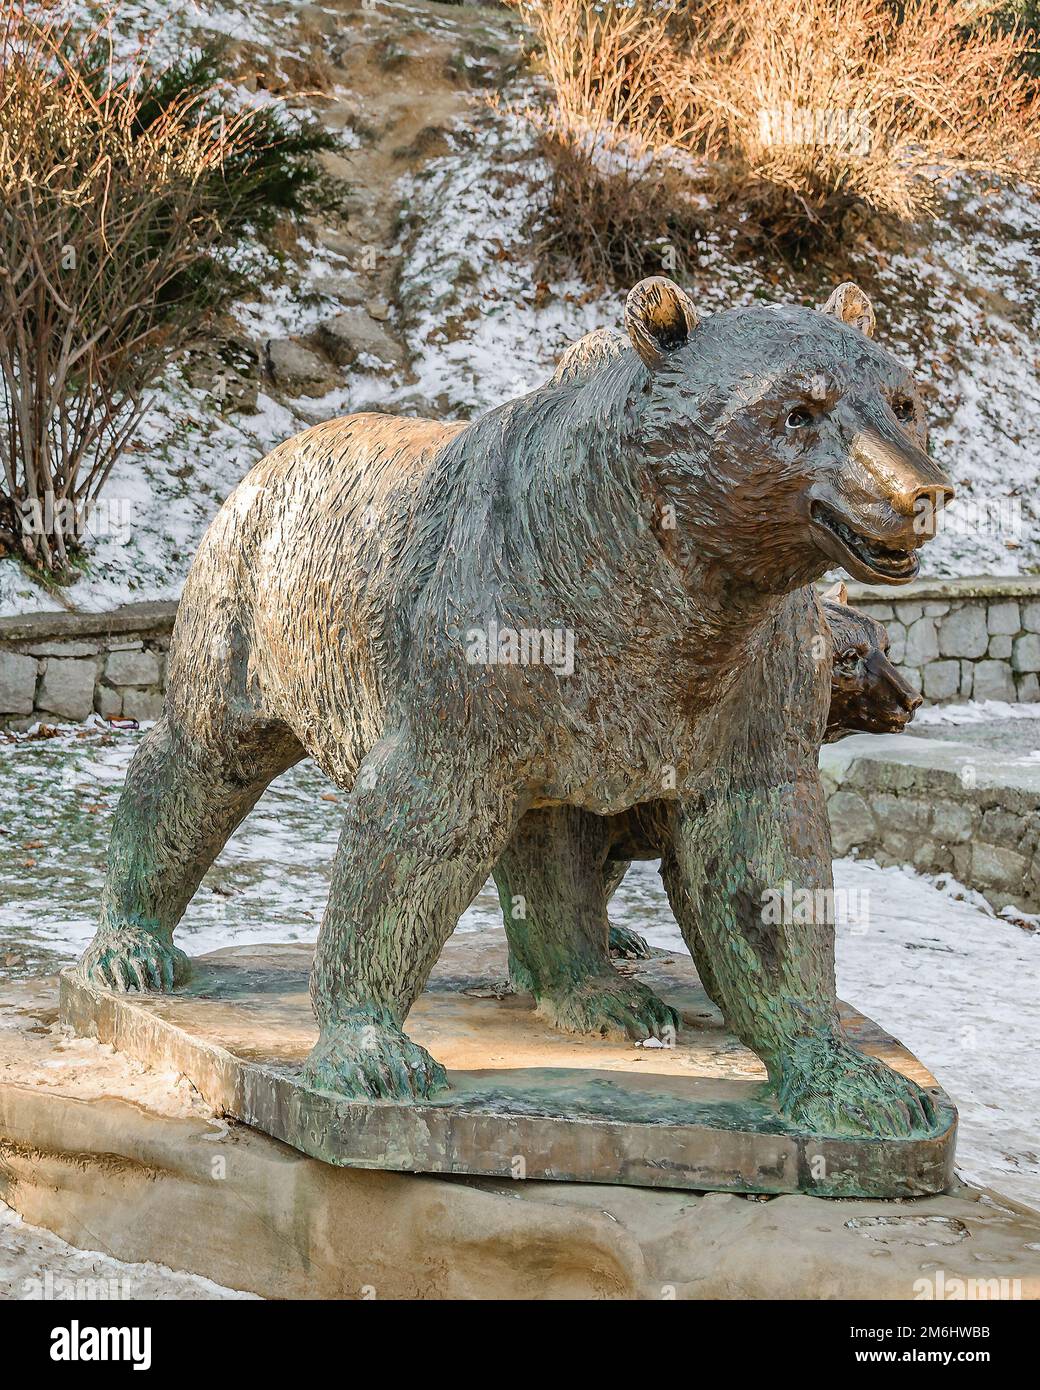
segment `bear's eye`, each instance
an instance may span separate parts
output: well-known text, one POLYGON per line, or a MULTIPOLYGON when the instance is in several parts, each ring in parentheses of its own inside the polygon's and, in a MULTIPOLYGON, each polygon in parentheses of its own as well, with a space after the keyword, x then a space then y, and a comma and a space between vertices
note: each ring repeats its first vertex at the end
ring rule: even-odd
POLYGON ((904 397, 900 398, 893 402, 892 406, 893 412, 898 420, 902 422, 908 422, 913 420, 915 416, 914 404, 912 400, 904 397))
POLYGON ((785 423, 788 428, 795 429, 800 429, 812 424, 814 421, 814 417, 811 411, 804 407, 799 407, 792 411, 788 416, 785 423))

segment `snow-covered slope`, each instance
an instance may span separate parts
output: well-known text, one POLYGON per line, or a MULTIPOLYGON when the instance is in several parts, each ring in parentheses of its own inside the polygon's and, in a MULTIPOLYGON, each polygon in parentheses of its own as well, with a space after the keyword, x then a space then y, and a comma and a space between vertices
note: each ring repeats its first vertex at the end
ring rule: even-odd
MULTIPOLYGON (((136 443, 119 462, 107 487, 119 525, 95 541, 84 574, 58 595, 41 590, 11 559, 0 559, 0 615, 70 605, 95 610, 133 599, 176 597, 198 540, 224 496, 249 467, 280 439, 318 419, 371 407, 403 413, 470 416, 544 381, 561 349, 592 327, 620 324, 623 293, 597 291, 572 278, 539 285, 531 260, 531 229, 544 202, 548 170, 535 154, 530 129, 509 112, 509 100, 523 98, 526 80, 513 82, 496 108, 476 94, 457 103, 463 113, 435 130, 440 153, 380 188, 364 190, 387 211, 400 204, 399 233, 379 254, 394 258, 397 296, 389 324, 408 348, 410 367, 344 368, 334 389, 317 399, 283 399, 262 382, 254 409, 235 414, 174 366, 136 443)), ((1040 468, 1040 203, 1016 188, 988 191, 959 178, 950 182, 939 222, 916 233, 878 235, 849 248, 842 259, 798 273, 783 263, 739 256, 730 234, 710 236, 682 277, 705 313, 759 299, 816 304, 836 281, 851 276, 869 284, 878 309, 880 338, 916 367, 929 392, 935 450, 960 489, 945 531, 924 553, 926 574, 1018 573, 1040 567, 1040 535, 1033 510, 1040 468)), ((347 259, 313 236, 306 228, 291 263, 279 267, 257 247, 242 247, 241 256, 255 267, 256 292, 234 310, 241 332, 261 355, 267 337, 310 331, 318 319, 342 307, 336 291, 352 279, 347 259)), ((293 53, 300 11, 289 5, 223 4, 161 6, 157 0, 124 0, 119 19, 127 43, 165 21, 153 44, 161 55, 218 33, 284 54, 293 53)), ((397 29, 415 34, 415 7, 391 3, 351 21, 351 41, 382 42, 397 29)), ((330 57, 333 87, 311 105, 331 121, 334 110, 352 102, 365 120, 383 121, 378 88, 352 92, 330 57)), ((448 36, 473 12, 430 6, 429 31, 448 36)), ((326 24, 329 50, 334 53, 345 8, 304 6, 326 24)), ((341 122, 347 205, 358 131, 341 122)), ((515 53, 515 28, 482 10, 482 25, 501 23, 500 62, 515 53)), ((417 102, 430 69, 416 64, 417 102)))

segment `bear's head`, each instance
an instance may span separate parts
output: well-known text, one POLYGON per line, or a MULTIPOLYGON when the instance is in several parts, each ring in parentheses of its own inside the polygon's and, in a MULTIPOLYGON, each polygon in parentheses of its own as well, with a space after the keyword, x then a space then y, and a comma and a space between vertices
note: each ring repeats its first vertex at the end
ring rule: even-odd
POLYGON ((832 635, 833 651, 830 707, 827 721, 825 742, 833 742, 853 732, 892 733, 902 732, 922 702, 921 696, 912 688, 888 658, 889 642, 887 631, 881 623, 847 605, 844 585, 838 585, 824 595, 824 612, 832 635))
POLYGON ((643 459, 661 523, 658 538, 675 561, 719 568, 736 579, 777 594, 810 583, 836 564, 861 581, 902 585, 918 574, 918 546, 935 533, 937 512, 954 494, 946 475, 927 454, 927 430, 921 398, 909 371, 891 354, 873 342, 874 315, 866 296, 851 283, 838 287, 821 310, 761 304, 700 318, 690 297, 671 280, 656 276, 633 287, 626 305, 626 329, 642 364, 629 399, 627 437, 643 459))

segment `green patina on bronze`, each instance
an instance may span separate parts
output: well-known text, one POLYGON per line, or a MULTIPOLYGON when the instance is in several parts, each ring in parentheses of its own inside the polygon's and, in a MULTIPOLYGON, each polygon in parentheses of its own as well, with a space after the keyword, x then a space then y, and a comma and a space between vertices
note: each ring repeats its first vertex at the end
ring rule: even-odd
POLYGON ((763 894, 786 883, 810 890, 831 888, 831 845, 817 766, 831 691, 830 635, 812 584, 836 563, 864 582, 904 583, 916 575, 922 503, 933 510, 951 491, 927 453, 923 409, 908 371, 870 340, 873 312, 855 286, 841 286, 822 311, 761 304, 700 319, 687 294, 657 277, 634 287, 626 307, 627 340, 573 348, 550 383, 465 425, 358 415, 318 426, 281 445, 246 476, 207 531, 184 590, 171 649, 167 709, 136 755, 115 820, 100 930, 81 967, 91 981, 119 989, 170 989, 186 967, 171 934, 203 873, 273 777, 308 754, 345 793, 344 823, 311 982, 320 1035, 304 1074, 315 1090, 356 1097, 429 1097, 446 1083, 443 1068, 402 1029, 447 937, 489 873, 538 883, 541 906, 514 936, 513 951, 539 980, 539 1006, 564 1028, 670 1030, 675 1014, 644 985, 613 970, 607 943, 604 879, 611 820, 653 804, 670 903, 704 980, 735 1033, 762 1058, 785 1116, 822 1133, 906 1136, 934 1131, 935 1115, 921 1088, 849 1044, 835 1010, 832 924, 764 923, 763 894), (524 634, 558 639, 536 661, 513 659, 524 634))

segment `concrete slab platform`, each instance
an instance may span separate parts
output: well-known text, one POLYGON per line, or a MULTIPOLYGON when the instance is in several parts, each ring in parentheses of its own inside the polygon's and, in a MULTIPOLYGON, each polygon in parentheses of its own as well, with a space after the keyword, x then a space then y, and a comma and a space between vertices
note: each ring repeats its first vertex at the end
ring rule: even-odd
MULTIPOLYGON (((857 734, 823 747, 820 754, 820 771, 839 782, 844 780, 851 766, 856 763, 881 765, 918 770, 931 779, 937 789, 1020 792, 1034 802, 1040 794, 1040 761, 1031 756, 1032 750, 1028 745, 1029 733, 1024 734, 1022 744, 1016 735, 1009 735, 1003 746, 992 740, 981 742, 974 726, 931 726, 943 729, 943 734, 919 737, 918 732, 899 734, 857 734), (965 778, 965 768, 970 768, 970 776, 965 778)), ((1022 720, 1032 730, 1035 722, 1022 720)))
POLYGON ((688 957, 664 954, 626 966, 678 1009, 684 1022, 675 1048, 652 1048, 561 1034, 534 1014, 531 997, 507 993, 505 941, 501 932, 453 937, 408 1021, 408 1032, 446 1066, 451 1089, 429 1102, 352 1102, 302 1085, 299 1070, 317 1035, 307 991, 312 947, 291 944, 228 948, 196 959, 191 982, 171 996, 118 995, 90 987, 69 970, 61 978, 61 1019, 78 1033, 106 1042, 144 1064, 182 1072, 211 1106, 327 1163, 359 1168, 754 1193, 806 1192, 824 1196, 905 1197, 942 1192, 952 1180, 957 1111, 920 1062, 870 1020, 843 1005, 845 1023, 855 1044, 930 1089, 942 1119, 940 1133, 925 1140, 830 1139, 801 1131, 786 1121, 764 1089, 765 1072, 757 1058, 726 1032, 688 957))

